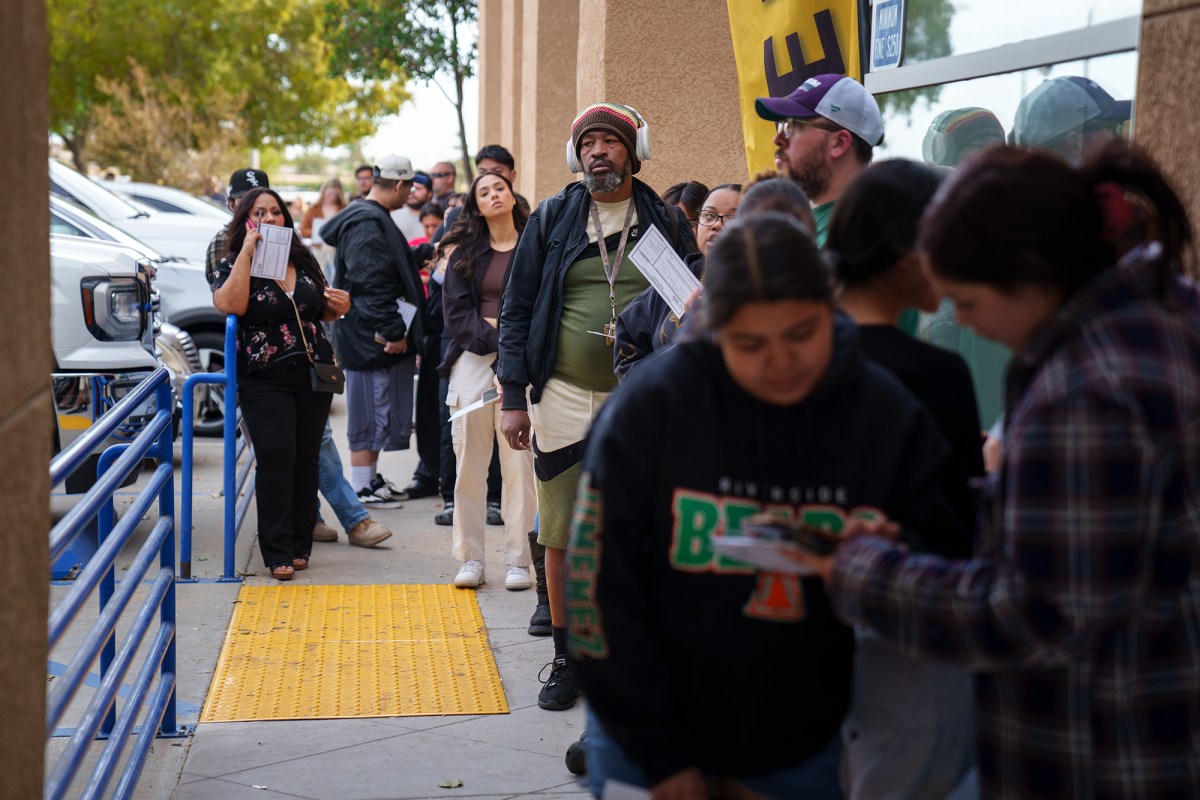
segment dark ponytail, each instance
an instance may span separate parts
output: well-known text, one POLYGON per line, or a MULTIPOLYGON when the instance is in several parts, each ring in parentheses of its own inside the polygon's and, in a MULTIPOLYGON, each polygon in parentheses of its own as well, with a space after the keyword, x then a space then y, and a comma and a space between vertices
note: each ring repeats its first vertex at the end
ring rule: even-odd
POLYGON ((955 281, 984 283, 1005 291, 1021 284, 1038 284, 1060 288, 1066 296, 1072 295, 1115 261, 1115 249, 1101 240, 1102 216, 1090 184, 1064 161, 1050 153, 997 146, 968 159, 957 175, 944 184, 922 216, 917 248, 925 251, 936 274, 955 281))
POLYGON ((1158 241, 1162 249, 1155 262, 1158 273, 1160 291, 1165 293, 1171 281, 1193 258, 1193 236, 1186 209, 1157 166, 1147 155, 1118 139, 1107 145, 1084 165, 1082 172, 1099 199, 1104 221, 1102 236, 1124 251, 1144 241, 1158 241))
POLYGON ((1073 167, 1052 154, 1009 147, 994 147, 969 159, 956 176, 943 185, 922 217, 918 247, 926 252, 935 273, 951 280, 984 283, 1005 291, 1020 284, 1037 284, 1059 288, 1068 298, 1113 264, 1128 248, 1152 238, 1164 246, 1158 264, 1164 292, 1169 276, 1178 273, 1191 248, 1191 231, 1181 201, 1150 160, 1122 141, 1114 141, 1083 167, 1073 167))

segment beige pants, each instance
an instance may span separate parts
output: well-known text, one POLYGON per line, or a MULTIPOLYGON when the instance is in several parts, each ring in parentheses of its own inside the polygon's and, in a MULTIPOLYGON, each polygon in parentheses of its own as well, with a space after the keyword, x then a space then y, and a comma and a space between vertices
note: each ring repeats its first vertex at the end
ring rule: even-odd
MULTIPOLYGON (((552 378, 544 386, 540 400, 529 408, 533 433, 539 450, 544 453, 555 451, 580 441, 586 437, 592 422, 611 393, 580 388, 560 379, 552 378)), ((538 500, 541 513, 538 542, 547 547, 566 549, 569 541, 577 485, 582 470, 577 465, 549 481, 536 481, 538 500)))
MULTIPOLYGON (((484 560, 484 533, 486 521, 487 476, 494 442, 498 444, 502 478, 501 512, 504 519, 505 564, 525 567, 532 563, 526 534, 532 530, 536 509, 532 451, 513 451, 500 433, 500 403, 495 403, 451 421, 452 442, 457 463, 457 476, 454 492, 453 543, 452 555, 459 561, 484 560)), ((451 413, 478 400, 484 391, 493 386, 492 366, 497 355, 481 356, 464 352, 452 368, 446 401, 451 413)))

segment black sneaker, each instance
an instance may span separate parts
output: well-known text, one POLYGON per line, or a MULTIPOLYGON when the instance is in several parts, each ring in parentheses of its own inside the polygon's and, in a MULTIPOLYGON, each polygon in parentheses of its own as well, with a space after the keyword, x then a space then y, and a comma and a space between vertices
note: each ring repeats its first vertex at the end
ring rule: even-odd
POLYGON ((552 663, 545 665, 539 675, 539 680, 543 680, 543 687, 539 693, 538 702, 539 707, 548 710, 564 710, 572 708, 575 704, 577 698, 582 694, 582 690, 577 686, 578 682, 574 672, 574 668, 568 664, 566 658, 556 658, 552 663), (547 667, 552 668, 548 678, 543 679, 542 675, 547 667))
POLYGON ((409 499, 407 493, 394 485, 393 483, 377 473, 370 486, 372 491, 388 500, 404 501, 409 499))
POLYGON ((449 526, 453 525, 454 507, 453 503, 446 503, 443 511, 434 516, 434 521, 436 525, 449 526))
POLYGON ((587 773, 586 760, 586 741, 587 733, 585 730, 578 740, 570 744, 566 750, 565 759, 565 763, 568 770, 575 775, 583 775, 587 773))
POLYGON ((504 521, 501 515, 500 505, 492 504, 487 504, 486 525, 496 526, 500 526, 504 525, 504 521))
POLYGON ((423 483, 415 480, 403 490, 410 500, 420 499, 433 496, 439 493, 438 486, 435 484, 423 483))
POLYGON ((357 498, 364 508, 385 509, 398 509, 402 507, 402 502, 391 497, 389 492, 386 496, 377 492, 371 487, 365 487, 357 492, 357 498))

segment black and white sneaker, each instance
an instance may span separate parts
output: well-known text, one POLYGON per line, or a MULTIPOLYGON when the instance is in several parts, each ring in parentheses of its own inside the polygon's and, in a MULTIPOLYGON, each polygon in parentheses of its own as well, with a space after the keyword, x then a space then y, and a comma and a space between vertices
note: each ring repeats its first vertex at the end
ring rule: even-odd
POLYGON ((358 490, 357 495, 358 500, 365 508, 386 509, 398 509, 403 507, 402 501, 396 498, 381 484, 377 485, 375 481, 369 486, 358 490))
POLYGON ((394 483, 377 473, 370 487, 374 492, 379 493, 385 490, 390 496, 391 500, 406 501, 410 498, 404 490, 398 488, 394 483))

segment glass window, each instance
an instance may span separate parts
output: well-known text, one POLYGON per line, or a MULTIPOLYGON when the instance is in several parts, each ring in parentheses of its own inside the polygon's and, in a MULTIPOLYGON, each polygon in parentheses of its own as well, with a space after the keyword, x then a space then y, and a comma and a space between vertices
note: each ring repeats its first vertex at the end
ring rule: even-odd
POLYGON ((161 199, 139 194, 134 194, 133 197, 139 202, 155 210, 168 213, 189 213, 187 210, 161 199))
POLYGON ((965 154, 961 149, 979 143, 963 137, 964 132, 986 136, 982 122, 970 127, 948 118, 953 110, 988 112, 995 122, 987 129, 995 136, 1001 130, 1006 138, 1013 133, 1019 108, 1022 112, 1016 136, 1022 144, 1055 145, 1069 133, 1085 134, 1109 125, 1128 136, 1129 124, 1117 125, 1116 116, 1130 116, 1137 77, 1137 52, 1128 52, 927 88, 879 95, 885 130, 885 142, 875 150, 875 158, 913 157, 953 167, 965 154), (930 129, 948 134, 938 146, 930 129), (1044 82, 1062 78, 1074 78, 1069 84, 1059 80, 1044 88, 1044 82), (1100 94, 1080 77, 1100 87, 1100 94), (1022 99, 1029 98, 1022 110, 1022 99))
POLYGON ((1141 14, 1142 0, 1006 0, 1002 3, 986 0, 907 0, 902 65, 953 55, 976 52, 1016 42, 1085 28, 1141 14))
MULTIPOLYGON (((1129 136, 1132 101, 1136 85, 1137 53, 1129 52, 921 89, 877 96, 884 114, 885 142, 875 150, 875 159, 910 158, 953 168, 975 149, 1004 141, 1050 149, 1073 161, 1100 139, 1116 134, 1129 136)), ((947 301, 935 314, 921 314, 917 337, 959 353, 967 362, 973 377, 983 425, 990 426, 1002 412, 1003 377, 1010 355, 1004 347, 982 339, 954 323, 953 306, 947 301)))
POLYGON ((62 217, 52 211, 50 217, 50 234, 67 235, 81 237, 89 237, 89 234, 62 217))

